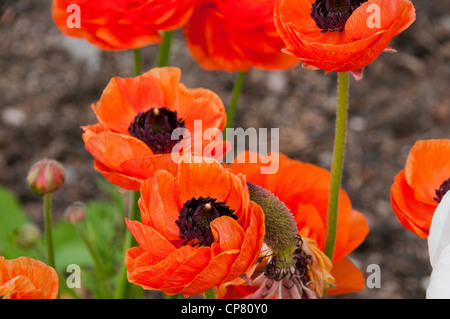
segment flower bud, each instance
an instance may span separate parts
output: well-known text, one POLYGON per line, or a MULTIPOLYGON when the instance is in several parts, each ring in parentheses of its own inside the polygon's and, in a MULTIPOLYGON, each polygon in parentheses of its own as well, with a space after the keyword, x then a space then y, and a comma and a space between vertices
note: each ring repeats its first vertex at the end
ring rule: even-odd
POLYGON ((69 223, 71 224, 75 224, 80 222, 84 220, 86 214, 85 211, 85 205, 81 202, 75 202, 66 208, 64 215, 65 220, 69 223))
POLYGON ((41 196, 45 194, 53 193, 64 183, 65 179, 65 171, 63 166, 58 162, 54 160, 47 159, 43 159, 33 165, 29 171, 26 179, 29 186, 32 191, 36 194, 41 196))
POLYGON ((17 238, 17 242, 16 242, 18 247, 24 249, 28 249, 32 247, 37 243, 41 236, 41 233, 39 229, 36 225, 32 224, 24 224, 18 229, 17 238))
POLYGON ((291 261, 298 244, 298 229, 294 218, 288 207, 277 197, 269 191, 258 185, 249 182, 247 183, 251 200, 255 202, 263 209, 265 217, 265 234, 264 241, 272 250, 275 255, 283 260, 291 261))

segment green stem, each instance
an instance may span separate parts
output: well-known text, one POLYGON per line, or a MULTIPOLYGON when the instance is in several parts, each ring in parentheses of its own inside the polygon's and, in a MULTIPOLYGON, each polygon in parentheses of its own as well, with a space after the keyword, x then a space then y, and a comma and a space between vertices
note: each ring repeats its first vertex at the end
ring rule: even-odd
POLYGON ((331 172, 331 176, 330 191, 328 209, 327 234, 324 252, 332 261, 334 252, 336 237, 338 214, 339 193, 341 185, 343 165, 345 146, 348 106, 348 101, 349 79, 348 72, 340 72, 338 75, 338 100, 336 122, 336 126, 334 146, 334 151, 331 172))
POLYGON ((102 287, 106 298, 111 299, 112 295, 108 286, 106 276, 101 262, 100 259, 91 242, 88 238, 81 224, 77 223, 76 226, 79 235, 85 244, 89 251, 94 261, 97 273, 98 274, 100 278, 102 283, 102 287))
MULTIPOLYGON (((114 296, 115 299, 123 299, 125 295, 128 282, 127 275, 127 269, 125 264, 123 261, 119 274, 118 279, 114 296)), ((138 203, 138 200, 140 196, 140 191, 131 191, 131 199, 129 217, 130 220, 138 220, 139 218, 140 211, 138 203)), ((129 229, 125 234, 124 244, 122 256, 124 256, 127 250, 133 246, 135 242, 133 237, 129 229)))
MULTIPOLYGON (((234 84, 230 104, 227 111, 227 121, 226 128, 231 128, 233 127, 237 107, 237 103, 241 92, 242 90, 244 80, 246 72, 242 71, 238 71, 234 84)), ((225 129, 223 133, 223 139, 226 140, 226 129, 225 129)))
POLYGON ((133 50, 134 58, 134 68, 135 76, 137 76, 141 75, 141 56, 140 49, 138 48, 133 50))
POLYGON ((171 46, 173 35, 173 31, 165 31, 163 34, 163 40, 159 47, 159 49, 157 59, 157 67, 164 67, 169 65, 170 55, 171 46))
POLYGON ((205 299, 216 299, 215 290, 215 288, 212 288, 208 290, 205 293, 205 299))
POLYGON ((55 259, 54 255, 53 238, 52 233, 51 210, 51 196, 48 192, 48 194, 44 194, 44 212, 45 232, 46 238, 47 254, 48 262, 49 266, 55 268, 55 259))

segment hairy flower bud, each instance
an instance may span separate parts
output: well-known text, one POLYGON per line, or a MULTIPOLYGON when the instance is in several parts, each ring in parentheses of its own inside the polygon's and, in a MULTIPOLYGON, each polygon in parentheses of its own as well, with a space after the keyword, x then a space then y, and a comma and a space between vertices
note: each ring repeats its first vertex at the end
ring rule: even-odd
POLYGON ((292 257, 297 247, 298 239, 298 229, 296 223, 292 214, 288 207, 274 195, 269 191, 258 185, 249 182, 247 183, 250 195, 250 199, 258 204, 263 209, 265 217, 265 236, 264 241, 272 250, 277 257, 286 259, 288 262, 292 257))
POLYGON ((40 238, 41 237, 41 233, 39 229, 36 225, 32 224, 24 224, 18 229, 17 236, 17 242, 16 242, 18 247, 24 249, 28 249, 34 246, 40 238))
POLYGON ((55 192, 64 183, 65 179, 65 172, 64 168, 61 163, 54 160, 48 159, 43 159, 32 166, 28 173, 26 180, 31 190, 36 194, 41 196, 47 194, 55 192))
POLYGON ((71 224, 75 224, 80 222, 84 220, 86 214, 85 210, 85 206, 83 203, 79 202, 75 202, 66 208, 64 215, 65 220, 69 223, 71 224))

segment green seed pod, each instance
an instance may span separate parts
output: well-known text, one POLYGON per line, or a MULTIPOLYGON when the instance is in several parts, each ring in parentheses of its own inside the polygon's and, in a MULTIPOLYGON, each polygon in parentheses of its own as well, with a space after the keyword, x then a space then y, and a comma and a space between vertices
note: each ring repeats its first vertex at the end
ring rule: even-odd
POLYGON ((277 197, 269 191, 258 185, 249 182, 247 183, 250 195, 250 199, 258 204, 263 209, 265 216, 265 236, 264 241, 272 250, 275 256, 290 263, 291 262, 298 243, 298 229, 293 215, 288 207, 277 197))

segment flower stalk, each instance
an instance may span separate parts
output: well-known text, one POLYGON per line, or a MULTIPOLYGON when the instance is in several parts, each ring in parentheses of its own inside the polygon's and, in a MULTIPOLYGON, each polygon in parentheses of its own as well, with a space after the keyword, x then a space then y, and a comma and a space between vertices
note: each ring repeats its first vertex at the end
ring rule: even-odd
MULTIPOLYGON (((238 101, 241 93, 246 72, 242 71, 238 71, 234 84, 233 88, 232 95, 229 107, 227 111, 227 119, 226 128, 231 128, 233 127, 237 106, 238 101)), ((226 129, 225 129, 223 133, 224 140, 226 140, 226 129)))
POLYGON ((344 155, 345 151, 348 105, 349 76, 348 72, 340 72, 338 75, 338 95, 335 138, 334 145, 334 149, 331 172, 330 191, 328 207, 327 234, 324 252, 332 261, 335 247, 338 212, 339 194, 341 185, 344 155))
POLYGON ((157 62, 157 67, 164 67, 169 65, 171 45, 173 36, 173 31, 165 31, 163 34, 163 42, 160 44, 158 53, 157 62))
MULTIPOLYGON (((114 297, 116 299, 124 299, 128 282, 127 275, 127 269, 125 263, 123 262, 119 273, 115 292, 114 297)), ((140 196, 140 191, 131 191, 131 204, 130 208, 129 217, 132 220, 138 220, 139 218, 140 211, 138 203, 138 200, 140 196)), ((124 256, 126 251, 134 245, 135 241, 130 231, 126 231, 125 235, 123 253, 122 255, 124 256)))
POLYGON ((51 197, 50 193, 47 193, 43 195, 44 201, 44 216, 45 228, 45 232, 47 251, 48 265, 54 268, 55 268, 55 264, 54 249, 52 232, 51 211, 51 197))
POLYGON ((80 237, 83 241, 85 245, 88 249, 91 256, 94 262, 96 269, 97 273, 100 278, 104 295, 104 296, 109 299, 113 296, 112 295, 108 286, 106 275, 103 268, 101 261, 95 249, 92 244, 82 226, 81 223, 76 223, 74 224, 80 237))

